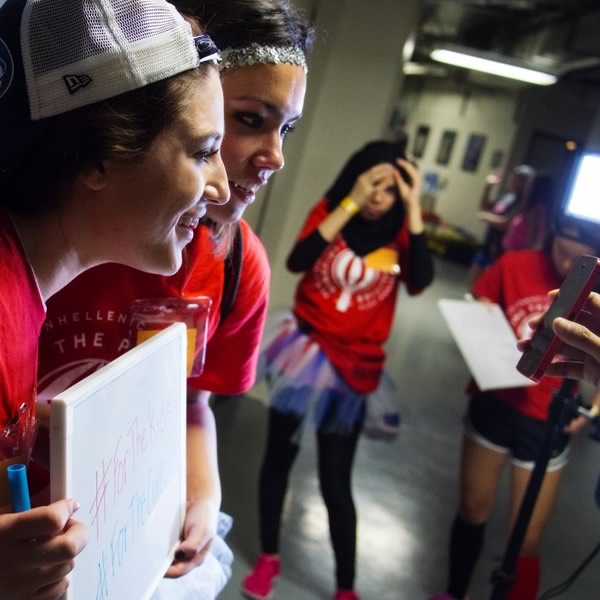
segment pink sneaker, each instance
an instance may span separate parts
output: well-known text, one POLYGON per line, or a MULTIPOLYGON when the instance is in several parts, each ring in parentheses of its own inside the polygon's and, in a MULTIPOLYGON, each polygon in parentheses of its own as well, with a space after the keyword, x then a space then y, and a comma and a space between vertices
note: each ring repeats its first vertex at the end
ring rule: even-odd
POLYGON ((359 595, 353 590, 344 590, 338 589, 335 595, 334 600, 360 600, 359 595))
POLYGON ((273 582, 280 572, 280 559, 271 555, 261 554, 258 558, 252 571, 244 578, 242 591, 244 595, 255 600, 266 600, 270 598, 272 594, 273 582))

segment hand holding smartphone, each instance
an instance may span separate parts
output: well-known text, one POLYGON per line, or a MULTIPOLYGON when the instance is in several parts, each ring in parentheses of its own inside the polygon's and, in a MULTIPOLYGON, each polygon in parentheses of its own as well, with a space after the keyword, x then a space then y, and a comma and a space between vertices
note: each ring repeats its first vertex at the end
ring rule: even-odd
POLYGON ((558 316, 574 321, 600 278, 600 259, 594 256, 582 255, 576 259, 560 288, 557 296, 545 314, 528 347, 524 352, 517 365, 517 370, 524 375, 534 381, 539 381, 560 347, 561 342, 553 332, 552 323, 558 316))

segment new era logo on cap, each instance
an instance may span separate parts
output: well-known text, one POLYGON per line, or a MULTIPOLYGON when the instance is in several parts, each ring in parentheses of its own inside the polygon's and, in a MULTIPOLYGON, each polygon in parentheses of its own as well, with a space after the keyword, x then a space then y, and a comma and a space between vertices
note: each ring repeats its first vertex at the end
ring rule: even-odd
POLYGON ((88 75, 65 75, 63 78, 70 94, 73 95, 77 91, 87 86, 92 80, 88 75))
MULTIPOLYGON (((15 109, 5 110, 7 98, 21 111, 26 124, 91 105, 196 68, 199 62, 190 26, 168 0, 88 0, 81 2, 74 0, 0 0, 0 31, 2 71, 7 73, 0 77, 0 93, 3 103, 0 121, 18 132, 20 123, 11 121, 15 109), (27 104, 30 118, 25 117, 27 104)), ((0 142, 5 139, 5 128, 0 133, 0 142)))
POLYGON ((12 82, 14 71, 13 61, 12 56, 5 42, 0 38, 0 99, 4 95, 9 88, 12 82))

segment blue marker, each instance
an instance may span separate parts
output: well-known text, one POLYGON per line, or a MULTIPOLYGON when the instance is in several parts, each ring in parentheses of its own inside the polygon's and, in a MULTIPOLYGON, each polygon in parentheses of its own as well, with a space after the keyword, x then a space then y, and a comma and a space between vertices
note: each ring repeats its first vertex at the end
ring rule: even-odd
POLYGON ((23 512, 31 509, 31 504, 27 476, 26 466, 23 464, 15 464, 9 466, 7 470, 13 512, 23 512))

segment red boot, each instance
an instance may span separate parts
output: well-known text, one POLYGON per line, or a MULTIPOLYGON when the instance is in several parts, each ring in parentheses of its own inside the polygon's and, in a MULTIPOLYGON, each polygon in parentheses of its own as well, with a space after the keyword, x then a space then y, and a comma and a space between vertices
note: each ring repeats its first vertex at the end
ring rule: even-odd
POLYGON ((540 576, 540 568, 539 559, 534 556, 520 556, 517 561, 516 568, 516 580, 507 595, 507 600, 535 600, 538 595, 540 576))

